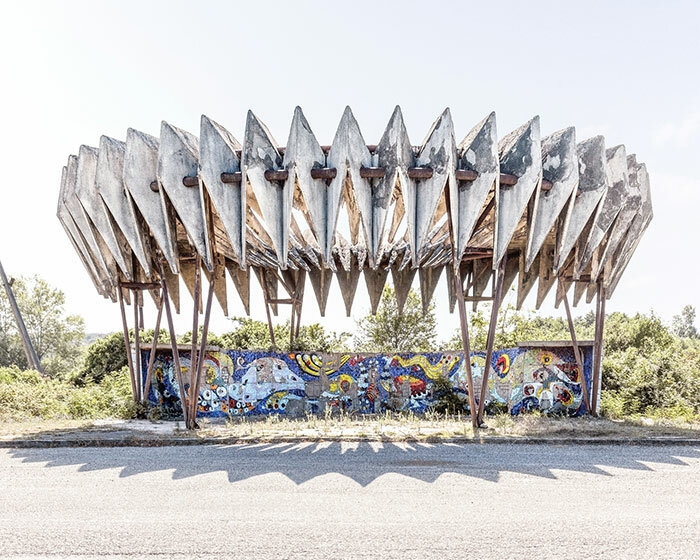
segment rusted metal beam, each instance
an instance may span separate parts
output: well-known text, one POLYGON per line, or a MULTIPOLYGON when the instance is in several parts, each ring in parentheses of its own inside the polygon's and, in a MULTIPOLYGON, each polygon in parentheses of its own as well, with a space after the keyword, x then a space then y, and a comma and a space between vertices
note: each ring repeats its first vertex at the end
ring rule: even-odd
POLYGON ((449 233, 450 243, 452 251, 452 262, 453 280, 455 283, 455 292, 457 296, 457 305, 459 310, 460 322, 460 329, 462 341, 463 361, 468 387, 468 395, 472 425, 474 428, 478 428, 478 422, 471 365, 471 356, 467 317, 462 284, 459 272, 459 264, 457 261, 457 253, 454 241, 454 224, 453 224, 448 186, 446 186, 444 192, 444 198, 446 205, 446 212, 448 219, 449 233))
POLYGON ((589 397, 588 388, 583 367, 583 361, 577 338, 567 295, 565 290, 562 297, 567 315, 567 320, 569 328, 575 356, 579 373, 579 381, 581 385, 583 397, 587 412, 590 414, 592 413, 591 404, 589 397))
POLYGON ((194 176, 187 176, 183 177, 183 182, 184 186, 189 187, 198 187, 199 185, 199 181, 198 177, 194 176))
POLYGON ((126 289, 137 290, 151 290, 160 288, 160 284, 155 282, 121 282, 121 286, 126 289))
POLYGON ((314 179, 321 179, 330 180, 334 179, 337 175, 337 169, 333 168, 317 168, 311 170, 311 177, 314 179))
MULTIPOLYGON (((410 179, 429 179, 434 175, 431 167, 410 167, 407 172, 410 179)), ((311 178, 316 179, 333 180, 337 175, 337 168, 317 168, 311 170, 311 178)), ((360 167, 360 178, 383 178, 387 169, 383 167, 360 167)), ((286 181, 288 177, 288 170, 265 170, 265 178, 269 181, 286 181)), ((478 172, 471 170, 457 170, 455 174, 457 180, 464 181, 474 181, 478 176, 478 172)), ((242 172, 221 173, 221 180, 225 183, 239 183, 242 179, 242 172)), ((518 182, 518 176, 502 173, 500 177, 500 184, 504 186, 513 186, 518 182)), ((195 187, 199 185, 199 178, 192 176, 183 177, 183 184, 188 187, 195 187)), ((546 191, 552 188, 552 182, 542 179, 541 190, 546 191)), ((153 181, 152 185, 157 191, 157 182, 153 181)))
POLYGON ((496 285, 494 293, 494 302, 492 306, 491 315, 487 337, 487 342, 486 357, 480 391, 480 396, 478 406, 478 417, 477 419, 479 427, 483 424, 485 400, 488 383, 489 372, 493 355, 493 351, 498 314, 500 307, 504 276, 508 256, 506 252, 501 260, 496 278, 496 285))
POLYGON ((288 170, 266 170, 264 173, 265 179, 269 181, 286 181, 289 175, 288 170))
POLYGON ((221 173, 220 177, 222 182, 227 184, 240 183, 242 180, 242 172, 233 172, 231 173, 221 173))

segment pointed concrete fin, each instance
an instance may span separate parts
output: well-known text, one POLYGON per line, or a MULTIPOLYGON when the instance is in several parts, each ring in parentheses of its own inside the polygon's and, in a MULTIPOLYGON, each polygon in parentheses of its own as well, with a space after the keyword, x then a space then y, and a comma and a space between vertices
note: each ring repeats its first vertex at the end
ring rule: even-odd
POLYGON ((605 153, 605 142, 603 136, 597 136, 581 142, 577 146, 577 151, 579 174, 579 183, 577 193, 574 199, 573 207, 563 234, 560 238, 555 265, 555 272, 559 271, 571 253, 576 243, 601 200, 606 193, 610 183, 607 171, 607 159, 605 153))
POLYGON ((620 278, 636 249, 644 232, 649 224, 653 216, 653 212, 650 193, 650 186, 649 179, 645 164, 637 164, 636 173, 636 179, 639 185, 641 200, 641 206, 639 211, 633 220, 628 232, 613 258, 613 266, 610 275, 604 279, 605 281, 606 296, 611 295, 618 283, 620 278))
POLYGON ((586 293, 588 287, 588 283, 583 281, 576 281, 574 285, 574 289, 573 306, 577 306, 580 300, 584 293, 586 293))
POLYGON ((226 267, 244 307, 246 315, 250 316, 250 268, 241 269, 234 262, 226 260, 226 267))
POLYGON ((415 238, 408 238, 414 257, 414 264, 417 264, 417 256, 423 248, 427 240, 427 235, 432 225, 446 186, 451 192, 456 190, 456 184, 455 173, 457 158, 453 123, 449 109, 445 109, 432 126, 420 150, 415 162, 417 166, 426 166, 433 170, 432 178, 417 181, 415 189, 416 197, 414 202, 415 210, 415 238))
POLYGON ((390 215, 389 210, 392 205, 396 181, 400 182, 404 205, 407 218, 407 226, 409 239, 415 238, 416 195, 415 186, 415 181, 408 178, 408 168, 414 166, 414 157, 412 148, 400 109, 397 105, 376 150, 378 165, 386 170, 384 177, 373 181, 372 212, 372 231, 369 249, 372 260, 376 266, 387 247, 387 237, 390 226, 388 218, 390 215))
POLYGON ((525 256, 521 251, 519 261, 518 287, 517 294, 516 309, 520 310, 525 300, 538 278, 539 272, 539 260, 536 260, 531 267, 529 271, 525 271, 525 256))
POLYGON ((245 266, 245 242, 247 205, 245 183, 222 183, 221 174, 241 172, 240 160, 236 152, 241 150, 241 145, 226 129, 203 114, 200 121, 199 175, 229 240, 236 259, 241 266, 245 266))
POLYGON ((346 271, 339 267, 336 273, 336 275, 338 282, 345 306, 347 317, 350 317, 353 303, 361 271, 357 265, 357 259, 355 257, 350 268, 346 271))
POLYGON ((102 281, 109 291, 116 290, 119 275, 115 261, 101 238, 95 229, 85 209, 78 198, 76 191, 76 187, 78 176, 78 156, 70 155, 67 166, 67 178, 64 202, 77 227, 86 243, 93 260, 101 274, 102 281))
POLYGON ((151 184, 157 181, 158 149, 158 139, 149 135, 130 128, 127 132, 126 148, 124 160, 123 182, 149 229, 159 248, 173 273, 179 272, 177 243, 167 224, 167 215, 163 210, 160 192, 151 190, 151 184))
POLYGON ((319 269, 313 268, 309 272, 309 279, 312 285, 318 304, 321 317, 325 317, 325 312, 329 293, 333 277, 333 273, 330 269, 322 268, 319 269))
POLYGON ((215 264, 214 271, 210 272, 205 268, 202 269, 209 282, 211 282, 213 277, 215 282, 214 287, 214 294, 222 309, 224 316, 228 317, 227 295, 227 291, 225 271, 226 267, 226 260, 224 256, 218 254, 214 256, 215 264))
POLYGON ((518 276, 520 268, 520 258, 515 255, 509 255, 504 274, 503 285, 502 284, 501 304, 509 292, 509 291, 516 277, 518 276))
POLYGON ((553 272, 554 252, 554 246, 544 245, 539 253, 539 259, 540 263, 539 270, 539 274, 538 289, 536 303, 536 309, 539 310, 547 295, 556 281, 557 277, 553 272))
POLYGON ((441 274, 445 265, 437 267, 425 268, 419 268, 419 275, 421 295, 422 306, 424 314, 428 312, 433 295, 441 274))
MULTIPOLYGON (((493 268, 497 267, 505 252, 536 188, 540 185, 542 168, 540 130, 539 116, 537 116, 508 135, 499 142, 500 173, 515 175, 518 179, 516 184, 512 186, 499 185, 496 211, 493 268)), ((534 203, 533 214, 537 215, 537 196, 534 203)))
POLYGON ((451 205, 453 217, 456 228, 458 258, 462 257, 484 204, 499 174, 498 145, 495 113, 493 112, 474 127, 459 145, 458 150, 459 161, 458 165, 459 169, 476 171, 478 175, 474 181, 460 181, 456 187, 450 187, 451 205))
POLYGON ((289 229, 286 217, 293 192, 289 193, 290 185, 268 181, 264 175, 267 170, 282 170, 282 158, 278 152, 277 145, 264 124, 256 118, 252 112, 248 111, 241 163, 244 181, 247 181, 259 206, 267 233, 271 239, 281 268, 286 268, 288 251, 289 229))
POLYGON ((589 263, 595 251, 599 246, 623 206, 626 194, 629 189, 626 154, 624 145, 619 145, 606 150, 607 170, 610 180, 610 186, 597 209, 591 230, 587 239, 586 244, 575 267, 575 277, 579 276, 589 263))
MULTIPOLYGON (((571 201, 572 194, 577 190, 579 179, 578 158, 577 154, 575 129, 570 127, 550 135, 542 140, 542 177, 552 183, 552 189, 545 191, 541 190, 535 194, 538 198, 537 211, 528 229, 526 256, 526 271, 530 267, 567 203, 571 201)), ((564 231, 559 233, 564 234, 569 221, 565 220, 564 231)))
POLYGON ((409 267, 400 270, 399 265, 394 264, 391 268, 392 279, 395 291, 397 302, 398 312, 401 315, 415 276, 417 269, 409 267))
POLYGON ((107 249, 107 255, 103 250, 103 257, 107 260, 113 259, 128 281, 133 281, 133 269, 130 250, 125 242, 119 239, 112 220, 104 203, 95 185, 98 152, 96 148, 82 145, 79 150, 77 176, 75 187, 75 191, 93 226, 107 249))
POLYGON ((106 136, 101 136, 100 142, 95 181, 97 189, 121 233, 146 274, 147 279, 151 277, 152 271, 151 261, 145 234, 136 215, 132 198, 128 194, 123 184, 124 159, 126 148, 126 143, 106 136))
POLYGON ((169 298, 177 314, 180 314, 180 285, 179 276, 177 273, 173 273, 168 267, 163 266, 163 275, 167 289, 169 298))
POLYGON ((78 253, 86 269, 98 292, 105 297, 108 297, 109 286, 103 283, 100 272, 94 262, 89 250, 72 217, 64 201, 68 176, 68 169, 65 165, 62 170, 59 198, 57 206, 57 216, 71 242, 78 253))
POLYGON ((586 290, 586 303, 591 303, 596 295, 597 291, 597 284, 593 282, 589 282, 587 285, 586 290))
POLYGON ((376 270, 368 268, 364 269, 364 277, 370 300, 371 308, 371 313, 375 315, 380 302, 389 271, 384 267, 378 267, 376 270))
POLYGON ((99 279, 106 293, 114 290, 116 285, 112 281, 108 268, 103 259, 96 239, 86 214, 75 193, 75 183, 77 175, 77 156, 71 155, 68 159, 65 187, 63 191, 62 199, 67 216, 71 218, 79 237, 75 237, 82 240, 89 261, 93 263, 99 279))
MULTIPOLYGON (((194 260, 189 259, 187 260, 181 260, 180 265, 181 269, 180 276, 189 292, 191 297, 194 298, 195 288, 195 284, 196 264, 194 260)), ((203 309, 203 298, 200 293, 199 304, 199 312, 201 313, 203 309)), ((203 289, 201 293, 204 293, 203 289)))
POLYGON ((372 218, 372 186, 370 180, 360 177, 360 167, 372 167, 372 157, 367 147, 357 122, 350 108, 346 106, 327 157, 327 166, 337 169, 337 174, 327 188, 327 203, 326 220, 327 226, 325 247, 328 252, 326 258, 330 258, 330 249, 333 244, 340 208, 347 177, 352 185, 351 190, 359 219, 359 228, 362 233, 360 237, 365 241, 367 246, 371 246, 372 218))
MULTIPOLYGON (((494 274, 495 274, 491 266, 490 259, 481 259, 473 261, 474 280, 472 289, 474 297, 482 297, 494 274)), ((476 312, 478 305, 478 301, 473 301, 472 309, 476 312)))
MULTIPOLYGON (((449 312, 453 314, 457 299, 455 288, 454 271, 451 259, 450 261, 446 266, 446 279, 448 294, 449 312)), ((472 271, 472 261, 462 261, 460 264, 460 284, 464 291, 464 282, 467 276, 472 271)))
POLYGON ((201 257, 204 265, 211 272, 214 266, 208 227, 206 222, 200 189, 202 187, 187 187, 182 183, 185 176, 196 177, 198 173, 198 162, 199 142, 197 137, 164 121, 161 123, 160 142, 158 153, 158 180, 167 197, 161 197, 164 205, 169 201, 185 229, 194 248, 201 257))
POLYGON ((568 293, 573 283, 571 280, 566 280, 561 276, 558 277, 556 296, 555 301, 555 308, 558 309, 564 298, 564 295, 568 293))
POLYGON ((591 280, 596 281, 609 260, 616 252, 627 233, 635 217, 638 215, 642 205, 642 197, 640 180, 638 172, 639 167, 636 161, 636 157, 633 155, 627 157, 628 173, 628 187, 624 197, 624 201, 623 206, 615 220, 610 232, 608 239, 603 252, 597 264, 592 270, 591 280))
POLYGON ((327 245, 327 188, 324 180, 311 178, 311 170, 325 167, 325 156, 300 107, 296 107, 283 159, 283 167, 290 172, 284 189, 290 198, 287 202, 285 212, 291 215, 292 205, 292 197, 295 191, 295 183, 299 186, 310 220, 310 227, 321 249, 324 262, 328 262, 329 249, 327 245))
MULTIPOLYGON (((268 297, 270 300, 274 300, 278 299, 278 279, 274 269, 259 267, 254 267, 254 271, 262 290, 267 292, 268 297)), ((274 315, 277 316, 278 312, 278 305, 275 303, 270 303, 270 307, 274 315)))

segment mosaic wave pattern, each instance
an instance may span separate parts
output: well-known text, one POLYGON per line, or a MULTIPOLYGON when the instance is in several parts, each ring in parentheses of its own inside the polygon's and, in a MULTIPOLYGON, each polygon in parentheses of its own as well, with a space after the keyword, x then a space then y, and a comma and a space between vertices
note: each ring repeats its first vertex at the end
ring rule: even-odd
MULTIPOLYGON (((425 413, 434 402, 435 380, 441 376, 448 378, 454 392, 468 405, 468 395, 464 364, 460 353, 391 354, 315 354, 220 350, 208 352, 204 365, 204 376, 198 400, 198 416, 217 417, 277 414, 296 416, 342 411, 349 413, 380 413, 386 410, 425 413)), ((528 410, 567 415, 586 414, 585 405, 582 400, 581 377, 571 348, 509 348, 494 353, 486 404, 497 404, 508 409, 513 416, 528 410)), ((157 351, 149 401, 171 414, 181 413, 178 384, 174 376, 172 354, 168 351, 157 351)), ((485 364, 484 353, 476 353, 470 358, 476 387, 480 386, 485 364)), ((590 391, 592 355, 592 347, 583 347, 584 377, 590 391)), ((181 350, 180 359, 184 370, 189 369, 189 353, 181 350)), ((142 350, 144 379, 150 350, 142 350)))

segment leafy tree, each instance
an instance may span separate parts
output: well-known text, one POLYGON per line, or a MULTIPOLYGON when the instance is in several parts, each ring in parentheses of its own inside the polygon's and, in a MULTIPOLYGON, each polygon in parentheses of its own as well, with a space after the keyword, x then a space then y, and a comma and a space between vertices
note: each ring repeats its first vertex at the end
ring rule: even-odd
MULTIPOLYGON (((290 327, 288 323, 273 325, 273 328, 277 349, 285 350, 327 352, 334 352, 346 349, 346 342, 349 337, 349 333, 330 331, 326 331, 324 327, 318 323, 301 326, 298 337, 296 337, 292 346, 289 345, 290 327)), ((235 317, 231 320, 238 325, 236 329, 219 337, 219 346, 231 349, 272 349, 269 328, 266 322, 256 320, 246 317, 235 317)))
POLYGON ((678 336, 684 338, 700 338, 697 328, 695 327, 696 311, 694 307, 690 305, 687 305, 682 309, 681 314, 674 316, 673 321, 673 332, 678 336))
POLYGON ((436 319, 432 303, 427 313, 423 313, 420 296, 410 289, 402 314, 399 314, 398 306, 394 289, 387 286, 384 290, 376 315, 367 315, 358 322, 358 334, 356 340, 356 345, 359 350, 371 352, 392 352, 433 351, 437 350, 436 337, 436 319))
MULTIPOLYGON (((67 315, 65 311, 65 296, 62 291, 51 287, 46 281, 37 276, 30 278, 18 278, 14 281, 13 290, 31 340, 47 375, 54 376, 65 374, 77 366, 82 354, 82 343, 85 335, 83 318, 75 315, 67 315)), ((19 333, 4 290, 0 290, 0 366, 8 366, 13 364, 26 369, 27 363, 19 333)))

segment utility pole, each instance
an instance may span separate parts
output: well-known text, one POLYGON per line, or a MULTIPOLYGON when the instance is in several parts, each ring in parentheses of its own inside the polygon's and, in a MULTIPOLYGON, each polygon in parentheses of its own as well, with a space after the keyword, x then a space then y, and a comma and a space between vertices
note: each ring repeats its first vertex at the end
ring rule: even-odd
POLYGON ((0 278, 2 282, 10 304, 21 337, 28 363, 31 368, 43 373, 39 359, 33 346, 14 296, 10 283, 8 280, 1 262, 0 263, 0 278))

